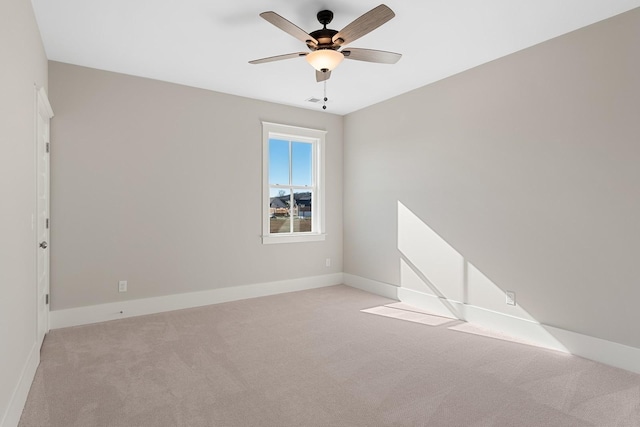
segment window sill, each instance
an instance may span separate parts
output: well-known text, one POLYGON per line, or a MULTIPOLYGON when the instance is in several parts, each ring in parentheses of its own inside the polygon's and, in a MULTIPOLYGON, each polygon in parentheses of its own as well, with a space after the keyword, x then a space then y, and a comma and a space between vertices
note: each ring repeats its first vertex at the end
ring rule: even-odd
POLYGON ((302 234, 298 235, 284 234, 282 235, 274 235, 262 236, 262 243, 265 244, 295 243, 309 242, 320 241, 324 241, 326 237, 326 234, 302 234))

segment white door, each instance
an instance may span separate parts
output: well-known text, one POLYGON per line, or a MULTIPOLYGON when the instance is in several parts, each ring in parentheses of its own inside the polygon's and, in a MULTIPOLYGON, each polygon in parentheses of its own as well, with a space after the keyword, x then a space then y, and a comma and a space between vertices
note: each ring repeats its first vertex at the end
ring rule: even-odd
POLYGON ((37 130, 36 134, 37 196, 36 229, 37 239, 37 342, 41 346, 45 335, 49 330, 49 264, 50 258, 49 254, 50 232, 49 200, 50 194, 50 146, 49 129, 50 119, 53 115, 46 93, 42 87, 37 93, 37 130))

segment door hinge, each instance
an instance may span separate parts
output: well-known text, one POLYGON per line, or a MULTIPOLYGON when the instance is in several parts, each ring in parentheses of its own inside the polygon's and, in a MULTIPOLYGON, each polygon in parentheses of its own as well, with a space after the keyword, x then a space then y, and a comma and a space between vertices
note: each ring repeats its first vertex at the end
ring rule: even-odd
POLYGON ((49 229, 49 225, 50 221, 49 218, 46 218, 46 225, 45 223, 46 229, 49 229))
POLYGON ((46 153, 49 153, 50 151, 50 144, 48 141, 46 144, 46 153))
POLYGON ((46 294, 45 299, 45 304, 48 305, 49 303, 49 294, 46 294))

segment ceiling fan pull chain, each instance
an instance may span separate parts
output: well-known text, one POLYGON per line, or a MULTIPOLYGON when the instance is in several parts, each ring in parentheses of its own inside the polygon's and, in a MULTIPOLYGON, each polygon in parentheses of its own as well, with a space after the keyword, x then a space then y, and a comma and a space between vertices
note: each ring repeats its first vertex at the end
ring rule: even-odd
POLYGON ((326 102, 328 99, 326 95, 326 91, 327 81, 326 79, 324 82, 324 91, 323 106, 323 110, 326 110, 326 102))

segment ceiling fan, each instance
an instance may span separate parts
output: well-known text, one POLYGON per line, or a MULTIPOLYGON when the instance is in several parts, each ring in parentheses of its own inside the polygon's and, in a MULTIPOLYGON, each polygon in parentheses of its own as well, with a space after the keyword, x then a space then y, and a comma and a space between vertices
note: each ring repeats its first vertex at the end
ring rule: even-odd
POLYGON ((281 55, 249 61, 250 64, 259 64, 276 61, 301 57, 306 57, 307 61, 316 69, 316 80, 320 82, 328 80, 331 75, 331 71, 337 67, 344 58, 368 62, 394 64, 401 58, 401 54, 377 50, 356 48, 344 48, 350 43, 367 34, 393 18, 395 14, 388 6, 381 4, 353 21, 340 31, 326 28, 333 18, 333 12, 329 10, 323 10, 317 13, 317 19, 324 28, 308 33, 273 11, 264 12, 259 15, 272 24, 306 44, 310 52, 300 52, 281 55))

